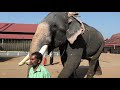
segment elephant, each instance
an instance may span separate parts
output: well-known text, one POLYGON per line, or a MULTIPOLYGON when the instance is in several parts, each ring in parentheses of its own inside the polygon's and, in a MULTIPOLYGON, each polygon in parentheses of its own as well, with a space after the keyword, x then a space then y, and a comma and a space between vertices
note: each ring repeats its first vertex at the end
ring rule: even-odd
POLYGON ((33 52, 38 51, 43 55, 46 50, 48 49, 48 52, 51 52, 53 49, 58 48, 59 48, 60 52, 61 60, 63 67, 63 68, 59 75, 58 74, 58 78, 67 78, 74 77, 74 73, 75 71, 79 66, 81 62, 81 59, 87 59, 89 62, 89 66, 87 74, 87 78, 94 78, 92 77, 96 74, 102 75, 102 71, 99 62, 99 56, 101 55, 104 45, 104 39, 102 35, 99 31, 83 22, 84 28, 85 26, 85 30, 83 33, 81 27, 81 23, 75 17, 71 16, 70 18, 66 12, 51 12, 44 18, 38 26, 34 36, 33 37, 31 44, 29 53, 19 64, 19 65, 23 65, 29 58, 29 57, 33 52))

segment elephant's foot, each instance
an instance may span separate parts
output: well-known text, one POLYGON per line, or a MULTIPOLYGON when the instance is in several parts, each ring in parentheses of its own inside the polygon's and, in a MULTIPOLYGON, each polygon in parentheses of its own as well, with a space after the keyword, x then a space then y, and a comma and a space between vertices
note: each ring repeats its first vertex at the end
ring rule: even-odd
POLYGON ((102 75, 102 71, 100 65, 95 72, 95 75, 102 75))
POLYGON ((87 77, 85 78, 93 78, 94 74, 94 72, 90 71, 87 72, 87 77))
POLYGON ((91 74, 87 75, 86 79, 87 78, 93 78, 93 76, 94 75, 91 74))
POLYGON ((102 71, 96 71, 95 75, 102 75, 102 71))

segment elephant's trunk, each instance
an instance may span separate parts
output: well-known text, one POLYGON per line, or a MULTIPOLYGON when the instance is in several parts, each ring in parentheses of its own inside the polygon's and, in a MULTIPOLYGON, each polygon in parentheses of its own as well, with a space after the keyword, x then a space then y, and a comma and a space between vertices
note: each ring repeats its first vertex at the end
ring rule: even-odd
POLYGON ((36 31, 35 35, 33 37, 31 44, 29 53, 18 65, 20 66, 24 64, 25 64, 25 63, 29 58, 30 55, 34 52, 39 52, 43 55, 47 49, 49 44, 51 41, 49 29, 49 24, 45 22, 44 22, 40 24, 39 24, 36 31))
POLYGON ((30 48, 30 53, 29 51, 30 55, 34 52, 39 51, 42 47, 44 45, 49 45, 50 41, 51 42, 50 34, 49 30, 50 32, 49 28, 49 24, 45 22, 44 22, 40 24, 39 24, 36 31, 35 35, 33 37, 30 48))

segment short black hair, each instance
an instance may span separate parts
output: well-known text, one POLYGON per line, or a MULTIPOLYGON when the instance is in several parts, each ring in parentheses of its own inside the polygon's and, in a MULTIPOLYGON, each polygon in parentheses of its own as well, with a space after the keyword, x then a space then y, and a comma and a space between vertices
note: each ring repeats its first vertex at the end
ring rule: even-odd
POLYGON ((42 54, 38 52, 35 52, 30 55, 36 55, 36 57, 37 59, 42 61, 43 55, 42 54))

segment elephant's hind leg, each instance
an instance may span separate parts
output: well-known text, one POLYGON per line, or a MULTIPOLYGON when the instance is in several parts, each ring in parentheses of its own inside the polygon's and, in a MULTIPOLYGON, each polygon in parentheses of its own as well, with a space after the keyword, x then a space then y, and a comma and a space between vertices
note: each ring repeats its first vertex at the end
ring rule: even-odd
POLYGON ((97 73, 102 74, 102 73, 99 63, 99 58, 102 52, 104 45, 104 41, 95 55, 93 55, 93 57, 89 59, 89 69, 87 75, 88 78, 92 78, 94 76, 95 72, 95 67, 96 69, 96 75, 97 73))
POLYGON ((97 62, 97 58, 96 60, 89 59, 89 68, 87 74, 87 78, 93 78, 93 77, 95 73, 95 67, 97 62))
POLYGON ((93 78, 94 75, 102 75, 102 71, 99 63, 99 57, 98 59, 94 59, 90 58, 92 59, 86 59, 89 60, 89 68, 87 74, 87 78, 93 78))

